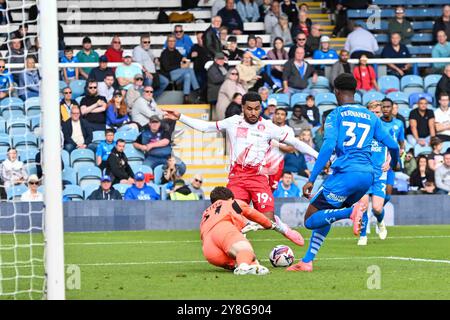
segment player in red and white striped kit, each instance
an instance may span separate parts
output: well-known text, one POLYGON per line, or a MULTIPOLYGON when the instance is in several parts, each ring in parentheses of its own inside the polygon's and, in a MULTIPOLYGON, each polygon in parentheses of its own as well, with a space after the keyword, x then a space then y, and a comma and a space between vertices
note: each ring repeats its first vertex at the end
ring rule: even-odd
POLYGON ((268 178, 269 168, 274 166, 278 167, 279 163, 268 163, 267 159, 271 151, 271 141, 273 140, 290 145, 300 152, 316 157, 318 153, 307 144, 291 136, 270 121, 261 118, 261 98, 256 92, 249 92, 242 97, 243 116, 235 116, 216 122, 210 122, 191 118, 172 110, 164 110, 165 118, 179 121, 195 129, 203 132, 226 131, 231 148, 230 153, 231 165, 227 187, 232 191, 236 198, 248 203, 252 202, 255 209, 265 214, 268 218, 277 223, 280 227, 285 228, 289 238, 296 238, 297 245, 303 245, 304 241, 301 235, 296 231, 292 230, 281 221, 279 217, 274 215, 274 200, 268 178))

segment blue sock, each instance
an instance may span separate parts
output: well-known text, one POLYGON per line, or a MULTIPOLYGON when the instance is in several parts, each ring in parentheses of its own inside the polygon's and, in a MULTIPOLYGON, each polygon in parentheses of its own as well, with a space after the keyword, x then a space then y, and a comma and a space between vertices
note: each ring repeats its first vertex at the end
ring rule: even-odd
POLYGON ((350 218, 353 208, 351 207, 349 208, 320 210, 316 212, 305 221, 305 227, 311 230, 314 229, 319 229, 323 227, 331 225, 333 222, 338 221, 344 219, 350 218))
POLYGON ((331 225, 328 225, 324 227, 319 229, 313 230, 312 235, 310 241, 309 247, 305 255, 302 260, 302 261, 306 263, 314 260, 316 255, 318 252, 331 228, 331 225))
POLYGON ((381 223, 382 222, 384 218, 385 212, 384 208, 383 208, 381 213, 378 215, 374 213, 374 215, 376 218, 378 223, 381 223))
POLYGON ((362 218, 362 222, 360 236, 366 236, 367 228, 367 227, 369 223, 368 215, 367 211, 365 211, 362 218))
POLYGON ((385 196, 384 205, 385 205, 390 201, 391 197, 391 195, 387 194, 385 196))

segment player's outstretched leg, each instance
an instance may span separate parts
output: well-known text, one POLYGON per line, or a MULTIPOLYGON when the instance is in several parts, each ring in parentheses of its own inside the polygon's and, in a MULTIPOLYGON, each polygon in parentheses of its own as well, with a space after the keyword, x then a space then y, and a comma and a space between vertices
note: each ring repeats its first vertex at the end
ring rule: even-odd
POLYGON ((230 247, 229 251, 229 255, 236 257, 236 262, 237 266, 233 273, 236 275, 265 275, 269 273, 269 270, 265 267, 258 264, 260 263, 255 263, 256 259, 253 249, 250 243, 246 240, 244 241, 239 241, 235 243, 230 247))
POLYGON ((313 261, 315 257, 322 245, 331 228, 331 224, 318 229, 313 230, 311 237, 309 246, 307 251, 304 257, 297 264, 293 265, 286 270, 288 271, 300 271, 313 272, 313 261))
POLYGON ((274 219, 277 225, 283 230, 282 234, 288 239, 300 246, 304 246, 304 239, 301 234, 297 231, 292 229, 279 218, 278 216, 274 215, 274 219))
POLYGON ((390 199, 390 195, 386 195, 386 198, 374 197, 373 204, 373 213, 377 220, 377 224, 379 231, 378 235, 381 240, 385 240, 387 236, 387 229, 384 220, 385 211, 384 210, 384 206, 390 199))

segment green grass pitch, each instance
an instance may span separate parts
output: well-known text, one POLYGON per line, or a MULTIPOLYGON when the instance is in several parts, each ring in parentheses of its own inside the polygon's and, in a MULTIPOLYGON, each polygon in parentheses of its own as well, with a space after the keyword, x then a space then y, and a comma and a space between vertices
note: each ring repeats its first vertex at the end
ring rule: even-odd
MULTIPOLYGON (((268 261, 268 254, 275 245, 287 243, 294 251, 296 260, 303 255, 309 242, 303 247, 297 247, 273 231, 260 231, 251 233, 248 237, 252 242, 258 257, 263 265, 270 266, 271 274, 264 276, 234 276, 231 272, 219 269, 206 263, 202 255, 198 231, 149 231, 94 233, 65 233, 65 264, 79 266, 81 273, 81 288, 77 290, 67 290, 67 299, 287 299, 450 299, 450 226, 404 226, 388 228, 388 239, 384 241, 379 240, 373 229, 366 247, 356 247, 357 238, 352 236, 350 228, 333 228, 319 253, 312 273, 288 273, 282 268, 273 268, 268 261), (379 270, 380 288, 369 289, 367 285, 373 283, 373 270, 379 270)), ((15 282, 1 280, 4 292, 14 289, 15 282)), ((2 277, 13 276, 16 269, 3 267, 1 273, 2 277)), ((23 266, 18 272, 23 275, 30 273, 30 268, 23 266)), ((19 287, 29 285, 23 278, 19 287)), ((302 229, 306 240, 310 233, 302 229)), ((17 298, 27 298, 29 294, 25 294, 17 298)), ((39 281, 35 281, 34 286, 39 288, 39 281)), ((7 242, 3 236, 2 246, 7 242)), ((4 259, 8 252, 2 252, 4 259)), ((34 272, 40 272, 38 265, 34 272)), ((39 253, 36 247, 35 254, 39 253)))

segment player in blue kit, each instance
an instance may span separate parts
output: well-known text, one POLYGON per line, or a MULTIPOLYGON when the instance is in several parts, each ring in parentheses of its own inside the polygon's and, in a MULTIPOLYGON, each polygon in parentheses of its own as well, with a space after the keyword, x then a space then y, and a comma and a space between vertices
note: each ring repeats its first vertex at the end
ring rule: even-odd
POLYGON ((303 188, 304 197, 310 198, 315 181, 326 165, 335 150, 337 157, 331 167, 333 172, 311 200, 305 215, 305 227, 313 231, 309 247, 305 255, 301 261, 286 270, 291 271, 313 271, 312 262, 335 221, 349 218, 353 220, 353 233, 359 236, 363 213, 366 209, 359 201, 365 194, 374 181, 374 174, 371 159, 371 152, 372 140, 375 139, 388 147, 392 157, 392 165, 396 165, 398 157, 398 145, 382 126, 380 119, 374 114, 354 101, 354 96, 356 88, 356 79, 350 74, 343 73, 334 80, 335 94, 340 106, 331 112, 327 118, 324 127, 324 141, 315 165, 308 181, 303 188))
MULTIPOLYGON (((372 142, 371 152, 372 150, 372 157, 371 157, 374 170, 374 182, 367 192, 360 201, 364 207, 368 207, 369 200, 369 196, 372 195, 372 211, 377 220, 379 231, 378 235, 382 240, 386 239, 387 233, 387 229, 384 222, 384 211, 383 209, 385 202, 387 179, 387 172, 390 168, 389 164, 390 160, 386 147, 374 139, 372 142)), ((360 237, 358 241, 358 246, 363 246, 367 245, 368 238, 367 237, 367 229, 369 221, 367 210, 363 215, 360 237)), ((382 114, 382 102, 378 101, 373 101, 368 104, 367 108, 380 118, 382 114)))

